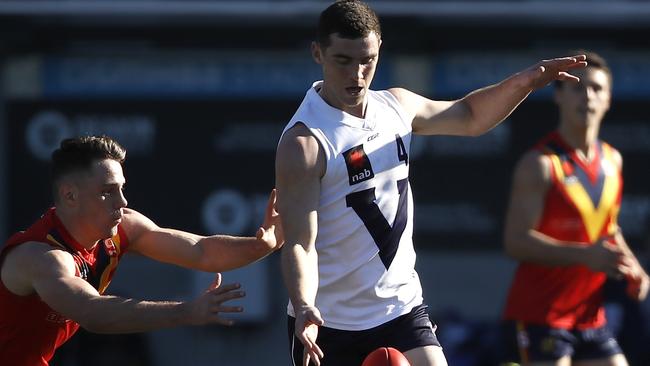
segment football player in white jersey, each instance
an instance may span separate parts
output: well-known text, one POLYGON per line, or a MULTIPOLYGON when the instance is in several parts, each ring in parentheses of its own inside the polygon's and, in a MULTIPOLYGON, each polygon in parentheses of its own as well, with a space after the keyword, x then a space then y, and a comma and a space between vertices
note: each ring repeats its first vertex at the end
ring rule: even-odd
POLYGON ((584 55, 544 60, 496 84, 475 91, 456 101, 434 101, 402 88, 379 91, 370 90, 382 43, 380 25, 376 15, 363 1, 336 1, 320 14, 317 39, 312 44, 312 57, 322 67, 323 81, 314 83, 280 139, 276 157, 276 182, 278 190, 278 204, 286 239, 282 255, 282 270, 290 301, 288 308, 293 365, 358 366, 373 349, 384 346, 394 347, 403 352, 413 366, 447 365, 422 299, 420 281, 414 269, 415 255, 411 238, 413 205, 408 180, 408 159, 411 134, 476 136, 486 132, 502 121, 533 91, 556 79, 574 81, 578 79, 567 72, 573 68, 586 66, 584 55))

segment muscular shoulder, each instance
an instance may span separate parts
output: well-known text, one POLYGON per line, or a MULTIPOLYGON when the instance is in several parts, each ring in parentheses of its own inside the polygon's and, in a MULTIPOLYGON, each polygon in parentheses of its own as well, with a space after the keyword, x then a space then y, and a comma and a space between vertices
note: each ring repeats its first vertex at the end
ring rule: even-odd
POLYGON ((123 217, 121 225, 125 232, 127 237, 132 244, 137 242, 142 234, 158 229, 158 225, 145 215, 133 209, 127 208, 123 208, 123 217))
POLYGON ((403 88, 391 88, 388 91, 395 96, 403 109, 411 120, 413 133, 423 135, 436 135, 440 134, 451 135, 472 135, 466 129, 466 123, 464 122, 470 114, 467 103, 462 100, 458 101, 443 101, 433 100, 403 88))
POLYGON ((3 283, 11 292, 22 296, 32 294, 34 290, 31 284, 38 278, 45 276, 74 276, 76 272, 76 266, 73 258, 71 254, 61 249, 57 248, 45 243, 35 242, 27 242, 12 249, 6 256, 3 261, 1 274, 3 283))
POLYGON ((405 111, 411 115, 415 115, 417 111, 421 109, 425 103, 426 99, 423 97, 409 90, 402 88, 391 88, 387 90, 397 99, 397 100, 405 111))
POLYGON ((67 268, 69 264, 74 270, 74 261, 71 254, 64 250, 50 245, 46 243, 32 241, 19 245, 8 253, 2 266, 12 263, 21 266, 23 269, 28 270, 41 267, 49 267, 54 264, 56 269, 59 264, 67 268))
POLYGON ((551 167, 549 157, 536 150, 530 150, 523 155, 519 160, 516 165, 513 177, 515 184, 533 187, 544 187, 551 183, 551 167))
POLYGON ((616 167, 617 167, 619 171, 622 170, 623 164, 623 160, 622 156, 619 151, 615 148, 608 144, 607 146, 608 146, 611 152, 612 159, 616 167))
POLYGON ((278 146, 276 157, 276 169, 279 174, 293 174, 311 172, 316 172, 322 176, 324 172, 325 158, 324 152, 318 141, 307 127, 302 123, 298 122, 292 127, 284 133, 278 146))

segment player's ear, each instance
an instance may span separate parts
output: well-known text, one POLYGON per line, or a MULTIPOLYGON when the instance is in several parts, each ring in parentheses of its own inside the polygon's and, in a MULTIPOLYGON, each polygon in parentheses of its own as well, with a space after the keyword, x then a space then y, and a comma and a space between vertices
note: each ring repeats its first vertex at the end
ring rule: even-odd
POLYGON ((317 41, 312 41, 311 46, 311 50, 312 56, 314 60, 317 64, 321 64, 323 63, 322 58, 323 57, 320 43, 316 42, 317 41))
POLYGON ((79 199, 79 191, 77 185, 72 182, 68 180, 64 180, 58 184, 58 198, 59 202, 66 206, 75 206, 79 199))

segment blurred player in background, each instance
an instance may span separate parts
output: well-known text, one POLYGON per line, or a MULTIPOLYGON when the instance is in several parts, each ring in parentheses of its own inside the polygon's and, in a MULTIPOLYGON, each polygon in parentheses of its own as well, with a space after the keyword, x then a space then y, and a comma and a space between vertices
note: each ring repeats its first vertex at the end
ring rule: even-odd
POLYGON ((16 366, 47 365, 57 348, 73 335, 80 326, 90 331, 100 333, 126 333, 147 331, 171 326, 214 324, 230 325, 232 321, 222 317, 221 313, 241 312, 241 307, 228 305, 227 301, 245 296, 236 283, 220 287, 220 275, 202 296, 190 302, 166 301, 146 301, 103 295, 124 252, 135 252, 159 261, 208 272, 221 272, 244 266, 265 256, 281 246, 283 240, 274 208, 275 194, 271 194, 264 220, 255 237, 205 236, 159 227, 143 214, 128 208, 123 192, 125 182, 122 167, 127 152, 117 143, 107 137, 91 136, 64 140, 52 156, 52 171, 54 206, 27 230, 13 235, 0 252, 0 364, 16 366))
POLYGON ((559 126, 522 157, 515 169, 510 200, 506 218, 504 239, 506 252, 520 262, 508 297, 504 316, 507 322, 504 342, 510 346, 509 361, 529 365, 584 365, 628 365, 624 355, 607 327, 603 305, 602 290, 607 277, 627 278, 628 295, 640 302, 646 297, 649 283, 648 276, 626 244, 617 222, 622 193, 622 157, 618 151, 598 138, 601 122, 611 103, 612 75, 604 59, 595 53, 587 52, 587 67, 574 73, 581 79, 579 83, 556 82, 554 99, 559 108, 559 126))
POLYGON ((322 68, 323 80, 313 84, 298 110, 283 132, 276 155, 276 180, 278 191, 278 206, 287 240, 282 256, 282 269, 289 296, 289 332, 293 365, 358 366, 370 352, 382 346, 393 347, 404 353, 412 366, 447 365, 424 302, 418 276, 414 269, 415 255, 412 241, 413 205, 408 179, 411 134, 430 135, 438 134, 476 136, 486 132, 505 119, 530 92, 556 79, 578 80, 566 71, 585 65, 584 56, 545 60, 497 84, 475 91, 457 101, 433 101, 402 88, 374 91, 369 89, 379 57, 381 31, 377 16, 365 3, 358 1, 339 1, 328 7, 320 16, 317 39, 312 44, 312 57, 322 68))

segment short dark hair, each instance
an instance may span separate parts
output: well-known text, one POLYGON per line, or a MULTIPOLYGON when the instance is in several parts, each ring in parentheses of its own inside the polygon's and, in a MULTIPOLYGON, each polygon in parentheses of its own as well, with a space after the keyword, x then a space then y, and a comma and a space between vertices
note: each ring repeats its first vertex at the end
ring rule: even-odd
POLYGON ((123 164, 126 157, 126 150, 119 143, 107 136, 83 136, 81 137, 69 138, 65 139, 60 143, 60 147, 52 153, 51 164, 51 178, 55 199, 56 197, 56 187, 60 178, 71 173, 86 171, 90 170, 94 162, 106 159, 111 159, 123 164))
POLYGON ((330 46, 330 35, 336 33, 342 38, 351 39, 362 38, 367 36, 372 32, 376 33, 377 37, 381 38, 380 22, 375 12, 364 2, 357 0, 340 0, 331 5, 321 13, 319 20, 317 31, 317 40, 323 48, 330 46))
MULTIPOLYGON (((579 55, 583 54, 587 56, 586 57, 587 67, 590 67, 602 70, 606 73, 609 79, 610 83, 610 89, 613 85, 613 78, 611 70, 607 62, 604 57, 593 51, 581 49, 576 50, 570 51, 569 55, 579 55)), ((561 88, 565 82, 560 80, 555 80, 555 88, 561 88)))

